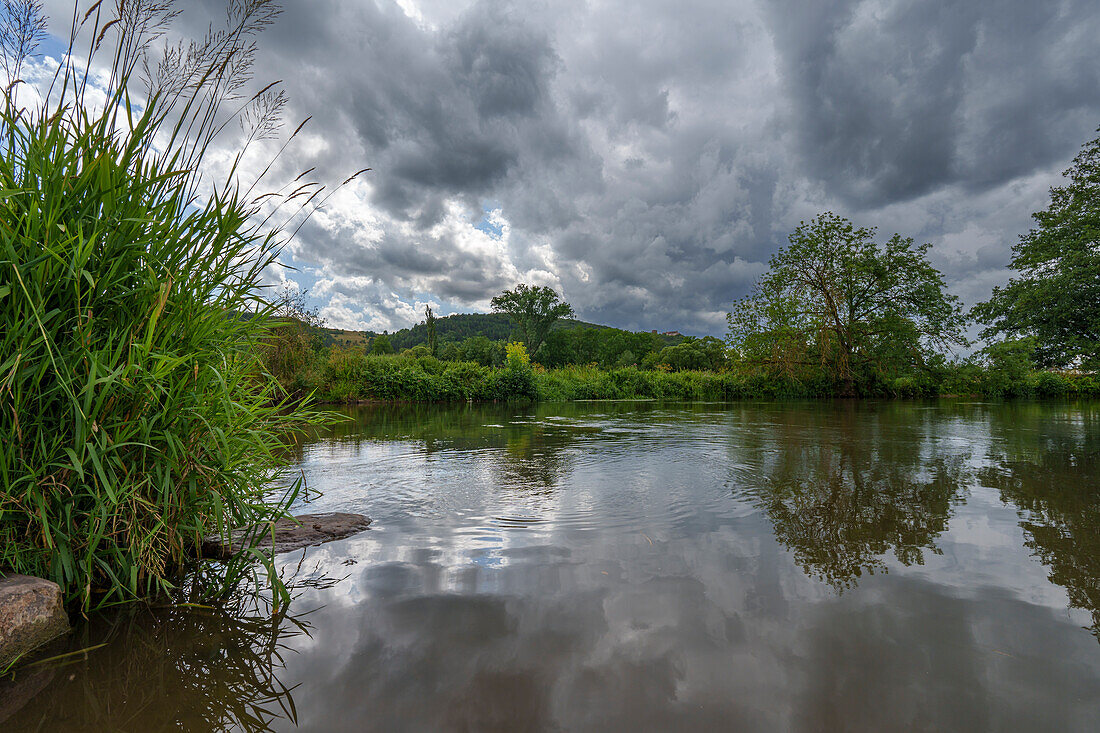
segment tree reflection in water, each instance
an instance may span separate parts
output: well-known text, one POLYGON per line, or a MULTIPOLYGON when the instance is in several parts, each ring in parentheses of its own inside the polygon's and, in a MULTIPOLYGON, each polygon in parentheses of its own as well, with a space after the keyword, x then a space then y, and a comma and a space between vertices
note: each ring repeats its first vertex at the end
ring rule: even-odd
POLYGON ((978 480, 984 485, 999 490, 1003 501, 1012 503, 1018 508, 1026 545, 1038 559, 1050 568, 1049 579, 1066 589, 1071 607, 1085 610, 1092 615, 1091 633, 1100 640, 1100 465, 1100 410, 1095 403, 1060 407, 1031 403, 1019 403, 991 413, 991 445, 988 465, 979 472, 978 480))
MULTIPOLYGON (((195 589, 205 580, 197 575, 189 580, 176 604, 160 608, 138 607, 100 614, 81 625, 67 646, 75 650, 104 645, 85 654, 60 661, 52 683, 21 711, 3 723, 4 730, 55 730, 78 731, 132 730, 226 730, 266 731, 297 724, 293 690, 279 680, 292 639, 311 633, 305 614, 273 613, 267 600, 241 591, 217 606, 187 605, 188 599, 202 597, 195 589)), ((330 584, 333 580, 313 578, 300 581, 287 587, 297 588, 330 584)), ((37 670, 32 665, 22 673, 31 675, 37 670)))
MULTIPOLYGON (((373 504, 391 524, 352 555, 365 559, 349 588, 319 595, 330 602, 312 633, 303 618, 275 617, 265 608, 168 609, 94 621, 72 648, 115 640, 72 666, 58 668, 50 685, 0 730, 333 729, 366 720, 377 729, 560 729, 886 728, 900 720, 917 727, 1088 729, 1099 678, 1094 646, 1049 603, 1048 584, 1019 548, 1015 517, 996 502, 996 495, 1018 507, 1027 545, 1100 630, 1100 409, 1051 405, 869 403, 743 404, 716 407, 554 406, 521 411, 495 406, 373 408, 352 412, 356 423, 334 427, 331 443, 306 446, 318 464, 355 457, 371 441, 390 441, 394 459, 373 504), (809 575, 841 592, 873 573, 926 561, 939 545, 958 560, 836 599, 784 582, 789 556, 809 575), (485 532, 494 517, 516 523, 548 516, 546 531, 485 532), (404 502, 441 498, 410 520, 404 502), (732 497, 719 486, 727 475, 736 486, 732 497), (509 562, 489 566, 487 548, 509 562), (974 486, 971 507, 958 506, 974 486)), ((365 460, 345 463, 332 481, 360 492, 355 472, 372 468, 365 460)))
POLYGON ((943 419, 932 421, 931 414, 879 405, 869 410, 852 403, 832 412, 776 408, 767 430, 748 430, 734 457, 745 475, 740 484, 750 491, 773 525, 775 537, 793 553, 794 559, 806 574, 828 583, 839 592, 854 586, 864 573, 887 572, 885 556, 891 552, 904 565, 923 564, 926 551, 941 555, 934 540, 947 529, 949 517, 966 481, 969 451, 957 445, 942 445, 936 433, 943 419))

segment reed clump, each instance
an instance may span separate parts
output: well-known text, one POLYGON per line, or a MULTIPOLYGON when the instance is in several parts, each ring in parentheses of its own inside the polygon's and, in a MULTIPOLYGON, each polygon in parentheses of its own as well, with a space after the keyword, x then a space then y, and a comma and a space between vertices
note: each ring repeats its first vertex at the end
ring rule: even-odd
MULTIPOLYGON (((118 3, 119 19, 84 16, 90 30, 74 22, 73 40, 86 36, 111 53, 111 82, 102 101, 89 97, 87 75, 68 57, 43 104, 27 110, 16 103, 17 83, 4 94, 0 133, 0 436, 0 570, 38 575, 59 582, 70 601, 84 608, 150 596, 170 588, 180 569, 195 558, 202 536, 245 526, 258 526, 283 516, 298 487, 272 495, 270 487, 285 461, 287 437, 321 419, 317 414, 283 402, 281 390, 259 362, 259 343, 273 326, 260 275, 275 262, 280 230, 257 225, 259 205, 240 192, 234 169, 221 187, 205 186, 200 173, 203 154, 226 115, 219 107, 239 89, 252 35, 273 16, 270 2, 233 3, 226 31, 182 50, 154 69, 141 108, 132 101, 128 83, 154 32, 172 17, 165 3, 118 3)), ((276 109, 269 90, 241 103, 258 119, 276 109)), ((225 568, 230 575, 252 565, 239 556, 225 568)))

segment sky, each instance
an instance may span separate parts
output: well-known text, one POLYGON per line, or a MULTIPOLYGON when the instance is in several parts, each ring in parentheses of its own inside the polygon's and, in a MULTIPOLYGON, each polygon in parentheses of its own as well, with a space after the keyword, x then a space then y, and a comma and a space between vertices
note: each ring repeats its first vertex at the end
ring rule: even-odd
MULTIPOLYGON (((933 245, 929 255, 964 304, 980 302, 1008 278, 1011 249, 1074 156, 1100 124, 1100 5, 1093 0, 633 0, 598 2, 575 0, 285 0, 283 15, 260 36, 255 85, 279 79, 288 96, 286 134, 308 115, 311 120, 278 161, 283 176, 316 166, 314 175, 331 184, 366 166, 373 170, 339 190, 286 247, 284 277, 306 289, 331 327, 391 331, 420 322, 427 303, 439 314, 488 311, 491 297, 520 282, 551 286, 573 305, 580 319, 631 329, 725 335, 725 314, 762 273, 797 224, 827 210, 878 229, 883 241, 895 232, 933 245)), ((197 36, 224 14, 224 0, 186 0, 173 37, 197 36)), ((52 32, 66 36, 72 3, 49 0, 52 32)))

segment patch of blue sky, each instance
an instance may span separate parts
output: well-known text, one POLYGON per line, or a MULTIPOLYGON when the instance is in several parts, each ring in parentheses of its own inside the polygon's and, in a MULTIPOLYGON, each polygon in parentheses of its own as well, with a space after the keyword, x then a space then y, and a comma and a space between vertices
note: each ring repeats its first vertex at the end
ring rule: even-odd
POLYGON ((502 207, 498 201, 483 201, 482 206, 483 214, 481 218, 474 226, 477 229, 484 232, 495 239, 500 239, 503 233, 503 229, 502 225, 494 220, 492 213, 502 207))
POLYGON ((64 58, 68 50, 68 41, 52 34, 47 34, 32 57, 39 60, 49 57, 54 59, 60 63, 64 58))
POLYGON ((296 283, 300 289, 313 291, 319 279, 317 272, 313 266, 314 263, 297 259, 285 250, 280 254, 279 261, 287 268, 282 272, 285 278, 296 283))
POLYGON ((409 298, 401 299, 411 303, 423 303, 430 304, 436 317, 442 317, 454 314, 456 311, 453 304, 442 302, 439 296, 433 293, 425 291, 414 291, 409 298))
MULTIPOLYGON (((68 53, 69 43, 67 38, 47 33, 30 57, 36 64, 42 64, 47 59, 51 59, 58 65, 63 64, 68 53)), ((134 114, 141 114, 144 110, 146 89, 143 83, 134 78, 129 86, 131 96, 129 101, 134 114)), ((78 78, 86 71, 82 65, 86 60, 90 50, 85 42, 82 46, 81 37, 75 46, 73 59, 76 65, 75 72, 78 78)), ((100 68, 98 74, 93 73, 88 79, 88 87, 104 92, 105 77, 101 76, 107 69, 100 68)), ((51 78, 41 78, 27 80, 38 87, 43 95, 51 84, 51 78)), ((102 50, 99 54, 100 67, 110 60, 102 50)), ((55 67, 47 65, 51 76, 55 67)), ((54 88, 55 95, 60 89, 55 83, 54 88)))

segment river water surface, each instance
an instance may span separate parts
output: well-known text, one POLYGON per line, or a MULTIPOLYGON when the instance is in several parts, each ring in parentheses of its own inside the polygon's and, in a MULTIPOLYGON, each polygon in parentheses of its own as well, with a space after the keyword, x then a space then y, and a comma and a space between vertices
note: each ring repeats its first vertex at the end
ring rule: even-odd
POLYGON ((349 420, 301 449, 299 467, 310 487, 323 493, 301 511, 354 511, 373 517, 372 529, 356 537, 280 557, 299 594, 287 616, 195 608, 134 611, 95 618, 79 630, 69 647, 105 645, 40 672, 42 689, 0 728, 55 730, 261 729, 326 731, 1097 730, 1100 723, 1100 404, 990 404, 944 401, 928 403, 885 402, 690 404, 597 402, 516 407, 369 406, 348 411, 349 420))

